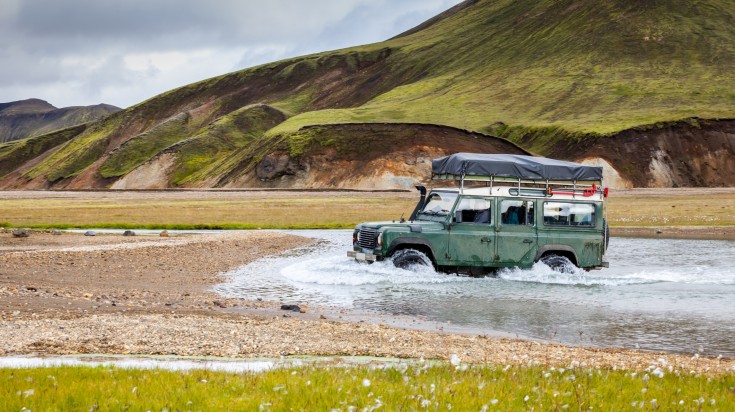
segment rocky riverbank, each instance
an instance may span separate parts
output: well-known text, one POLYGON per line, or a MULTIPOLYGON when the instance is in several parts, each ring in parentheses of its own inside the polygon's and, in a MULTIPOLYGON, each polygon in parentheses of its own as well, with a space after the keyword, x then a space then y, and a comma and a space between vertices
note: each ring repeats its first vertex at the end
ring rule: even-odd
POLYGON ((162 354, 253 358, 298 355, 359 355, 443 359, 456 355, 465 362, 504 364, 582 365, 631 369, 657 368, 684 373, 692 371, 716 373, 735 370, 735 361, 731 360, 643 352, 574 347, 549 343, 388 327, 378 321, 348 322, 321 308, 304 308, 306 313, 279 310, 282 303, 221 298, 209 289, 222 280, 220 273, 268 255, 311 243, 310 239, 272 232, 252 231, 164 237, 107 235, 89 236, 67 233, 61 235, 33 232, 29 238, 13 238, 10 233, 0 233, 0 355, 37 354, 162 354))

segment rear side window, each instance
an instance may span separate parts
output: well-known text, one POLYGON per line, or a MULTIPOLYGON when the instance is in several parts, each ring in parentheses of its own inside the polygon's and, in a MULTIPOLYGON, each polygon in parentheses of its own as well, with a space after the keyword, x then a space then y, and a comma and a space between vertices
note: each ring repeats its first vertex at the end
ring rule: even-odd
POLYGON ((534 225, 534 201, 510 200, 503 200, 500 205, 500 209, 501 215, 500 214, 501 223, 505 225, 534 225))
POLYGON ((491 223, 491 207, 492 203, 490 199, 486 198, 478 198, 462 197, 456 211, 461 213, 461 222, 468 223, 478 223, 487 224, 491 223))
POLYGON ((595 211, 596 209, 594 204, 569 203, 563 202, 546 202, 544 205, 544 224, 548 226, 582 226, 590 227, 595 225, 595 211))

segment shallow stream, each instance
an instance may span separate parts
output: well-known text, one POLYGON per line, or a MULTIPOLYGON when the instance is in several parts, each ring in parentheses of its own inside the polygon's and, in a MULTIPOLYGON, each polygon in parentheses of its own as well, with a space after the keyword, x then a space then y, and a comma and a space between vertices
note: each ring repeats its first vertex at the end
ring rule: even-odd
POLYGON ((528 270, 502 270, 497 277, 471 278, 442 274, 427 270, 415 272, 395 268, 390 261, 370 265, 358 263, 346 257, 351 241, 352 230, 317 230, 288 232, 319 239, 315 245, 260 260, 229 273, 230 281, 215 288, 219 293, 229 296, 350 309, 354 312, 414 317, 444 324, 469 332, 483 334, 503 333, 513 336, 547 340, 587 346, 632 348, 735 357, 735 241, 612 238, 608 252, 610 269, 559 275, 540 263, 528 270))

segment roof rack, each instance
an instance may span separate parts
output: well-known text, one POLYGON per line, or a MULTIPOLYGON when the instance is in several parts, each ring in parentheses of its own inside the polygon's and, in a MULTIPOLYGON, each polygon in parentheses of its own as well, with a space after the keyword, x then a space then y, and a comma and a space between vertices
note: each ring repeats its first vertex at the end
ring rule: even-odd
POLYGON ((516 187, 520 189, 542 189, 547 196, 558 194, 589 197, 597 193, 607 197, 607 188, 602 188, 602 168, 538 157, 514 155, 497 155, 462 153, 452 155, 437 159, 432 162, 432 180, 451 180, 460 182, 460 191, 464 190, 465 182, 486 182, 491 189, 496 185, 516 187))

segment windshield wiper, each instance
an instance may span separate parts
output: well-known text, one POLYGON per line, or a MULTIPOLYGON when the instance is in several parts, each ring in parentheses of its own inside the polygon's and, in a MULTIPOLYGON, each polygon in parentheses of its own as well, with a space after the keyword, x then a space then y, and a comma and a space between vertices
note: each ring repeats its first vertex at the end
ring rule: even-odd
POLYGON ((438 216, 443 215, 445 216, 449 211, 445 209, 441 209, 443 210, 436 211, 430 210, 432 211, 423 211, 419 214, 425 214, 431 216, 438 216))

